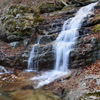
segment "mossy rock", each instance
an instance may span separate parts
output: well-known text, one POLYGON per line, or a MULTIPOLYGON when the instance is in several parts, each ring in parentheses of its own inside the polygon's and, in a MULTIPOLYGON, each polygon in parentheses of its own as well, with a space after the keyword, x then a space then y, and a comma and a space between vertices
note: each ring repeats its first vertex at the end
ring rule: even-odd
POLYGON ((21 5, 11 5, 6 11, 3 16, 1 20, 2 24, 3 27, 9 32, 13 34, 20 35, 30 35, 33 29, 35 24, 39 22, 41 19, 39 12, 35 11, 34 10, 34 9, 26 5, 19 4, 21 5))
POLYGON ((84 94, 84 95, 79 97, 77 100, 100 100, 100 92, 92 92, 94 93, 90 93, 84 94))
POLYGON ((65 11, 73 9, 75 7, 72 5, 68 6, 66 6, 62 8, 62 11, 65 11))
POLYGON ((44 13, 53 12, 55 9, 54 4, 43 4, 38 8, 40 9, 40 13, 44 13))
POLYGON ((95 26, 92 31, 96 33, 100 31, 100 24, 99 24, 95 26))
POLYGON ((46 3, 42 4, 39 8, 40 9, 40 13, 47 13, 52 12, 57 10, 61 10, 64 6, 61 2, 58 2, 55 6, 53 3, 49 4, 51 3, 46 3))
POLYGON ((100 92, 92 92, 94 93, 89 93, 85 95, 87 96, 93 96, 100 97, 100 92))

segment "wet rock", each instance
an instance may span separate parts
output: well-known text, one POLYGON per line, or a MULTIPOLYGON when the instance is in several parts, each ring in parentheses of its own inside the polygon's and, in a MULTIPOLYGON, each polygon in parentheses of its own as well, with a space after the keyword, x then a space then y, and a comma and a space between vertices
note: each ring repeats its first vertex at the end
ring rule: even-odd
POLYGON ((38 64, 38 70, 47 69, 52 69, 54 65, 54 57, 53 44, 46 44, 48 45, 41 46, 41 45, 36 47, 35 50, 35 54, 33 58, 33 62, 37 62, 38 64))
POLYGON ((73 17, 76 12, 76 8, 75 10, 65 11, 61 11, 54 13, 52 13, 47 17, 46 18, 43 16, 45 19, 43 19, 43 21, 39 23, 39 25, 35 27, 35 30, 36 34, 44 35, 59 34, 62 29, 62 28, 64 21, 72 17, 73 17), (53 17, 54 15, 54 19, 53 17))
POLYGON ((91 3, 93 3, 98 1, 100 0, 71 0, 71 3, 75 5, 77 7, 79 7, 87 5, 91 3))
MULTIPOLYGON (((33 45, 38 43, 39 40, 39 45, 36 45, 35 49, 35 53, 33 55, 34 57, 32 58, 34 63, 34 66, 36 66, 40 69, 38 70, 47 69, 52 69, 54 66, 55 59, 54 55, 53 46, 54 45, 53 42, 62 29, 62 24, 63 26, 64 21, 74 16, 75 16, 76 11, 80 8, 76 8, 68 11, 60 11, 55 13, 45 14, 42 15, 43 19, 38 25, 34 27, 34 34, 27 38, 27 36, 22 38, 17 34, 11 34, 7 36, 7 39, 11 42, 16 41, 14 40, 19 41, 19 45, 28 46, 27 48, 26 49, 19 58, 19 61, 17 62, 17 66, 21 66, 22 67, 27 68, 27 64, 30 53, 32 49, 32 45, 29 46, 28 45, 29 43, 33 44, 33 45)), ((96 15, 91 14, 91 16, 88 16, 83 23, 82 27, 79 30, 79 36, 77 44, 76 42, 75 48, 70 54, 70 59, 69 68, 75 68, 80 66, 84 66, 88 64, 90 64, 94 62, 98 59, 99 59, 99 41, 95 36, 89 39, 89 38, 84 40, 84 38, 89 36, 90 35, 94 33, 94 32, 91 31, 91 27, 89 27, 83 26, 87 24, 89 25, 92 20, 97 17, 96 16, 96 15), (89 21, 89 24, 88 23, 89 21)), ((22 15, 21 12, 19 11, 18 11, 13 13, 13 17, 15 14, 18 20, 19 18, 19 17, 23 15, 24 16, 25 12, 24 14, 22 10, 22 15), (19 12, 21 15, 16 15, 17 12, 19 12)), ((27 17, 31 20, 33 20, 32 17, 32 16, 27 17)), ((30 11, 27 13, 29 14, 32 12, 30 11)), ((30 29, 32 28, 33 30, 33 25, 30 29)), ((12 7, 11 10, 13 11, 12 7)), ((23 9, 25 8, 26 10, 25 6, 23 9)), ((12 57, 11 59, 13 59, 12 57)))
POLYGON ((98 4, 93 8, 97 9, 100 9, 100 1, 98 1, 98 4))
POLYGON ((79 29, 79 37, 81 38, 85 37, 90 34, 92 34, 91 29, 89 28, 85 28, 83 27, 79 29))
POLYGON ((93 16, 95 17, 91 16, 94 17, 89 19, 89 20, 83 22, 83 27, 88 27, 93 26, 100 23, 100 17, 99 16, 97 17, 93 16))
MULTIPOLYGON (((64 20, 67 20, 68 18, 73 17, 73 15, 71 16, 71 13, 68 13, 71 11, 67 11, 67 12, 62 13, 57 16, 56 15, 52 15, 48 17, 49 16, 45 17, 48 19, 46 19, 37 26, 35 28, 37 29, 35 30, 37 35, 40 35, 40 38, 38 38, 39 42, 40 45, 38 45, 35 47, 35 51, 33 59, 34 65, 34 66, 38 66, 39 70, 43 69, 52 69, 54 65, 55 60, 54 59, 54 53, 53 48, 52 48, 54 44, 51 43, 56 39, 56 38, 59 33, 60 33, 62 25, 63 25, 64 20), (49 45, 52 44, 52 46, 49 45), (58 29, 58 33, 57 31, 58 29), (53 49, 50 49, 51 48, 53 49)), ((84 39, 95 32, 93 32, 91 31, 91 27, 84 27, 82 26, 79 30, 79 37, 75 46, 75 49, 70 53, 69 68, 74 68, 82 66, 85 66, 90 64, 94 62, 98 59, 99 59, 99 51, 100 53, 99 46, 99 39, 95 37, 98 37, 94 35, 94 36, 87 39, 84 39)), ((31 47, 27 49, 25 53, 23 54, 22 59, 24 59, 20 61, 27 63, 30 53, 29 53, 32 49, 32 45, 31 47)), ((91 16, 84 19, 86 20, 83 24, 88 20, 90 20, 94 18, 96 16, 91 16)), ((73 10, 72 9, 73 14, 74 14, 73 10)))
POLYGON ((39 44, 45 44, 49 43, 53 41, 57 38, 58 35, 56 34, 52 34, 54 35, 45 35, 41 37, 40 36, 39 44))
POLYGON ((24 87, 23 85, 22 90, 32 89, 33 90, 34 89, 33 86, 29 85, 25 86, 24 87))
MULTIPOLYGON (((32 60, 33 62, 33 68, 36 67, 38 68, 38 70, 52 69, 54 65, 54 57, 53 44, 51 43, 49 43, 45 45, 36 45, 34 49, 34 52, 32 60)), ((30 55, 31 49, 32 51, 32 46, 28 48, 24 53, 21 58, 21 63, 24 62, 22 63, 27 63, 28 61, 28 59, 30 55)))
POLYGON ((24 37, 13 35, 8 35, 7 38, 7 42, 20 41, 24 39, 24 37))
POLYGON ((95 38, 97 37, 91 37, 91 38, 84 40, 78 41, 79 43, 78 42, 79 46, 79 47, 72 51, 71 50, 70 57, 70 61, 69 68, 73 68, 76 67, 89 65, 94 62, 98 59, 99 59, 99 55, 98 57, 100 51, 99 48, 100 50, 99 45, 100 45, 98 39, 95 38))
POLYGON ((7 42, 7 32, 5 31, 6 30, 2 28, 0 24, 0 40, 5 41, 3 42, 7 42))
POLYGON ((91 13, 89 16, 88 14, 89 18, 84 21, 82 26, 85 27, 91 27, 96 25, 100 23, 100 13, 99 15, 100 10, 99 12, 100 6, 100 2, 98 2, 98 3, 94 8, 96 9, 94 10, 95 14, 91 13))

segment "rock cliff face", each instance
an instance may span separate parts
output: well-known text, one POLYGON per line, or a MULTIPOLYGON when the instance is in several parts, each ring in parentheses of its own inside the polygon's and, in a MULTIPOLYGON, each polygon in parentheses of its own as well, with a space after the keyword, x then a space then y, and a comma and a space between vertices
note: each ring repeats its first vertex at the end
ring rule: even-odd
MULTIPOLYGON (((9 62, 9 66, 22 66, 22 68, 26 68, 27 66, 28 58, 29 58, 32 47, 32 45, 36 44, 39 38, 39 44, 35 46, 35 49, 33 59, 34 64, 38 62, 37 67, 40 69, 38 70, 52 69, 54 66, 55 61, 54 48, 53 50, 54 43, 53 43, 60 32, 63 24, 65 20, 69 19, 69 18, 73 17, 79 8, 80 7, 72 8, 72 6, 70 11, 69 8, 65 11, 59 11, 51 13, 46 13, 41 15, 42 19, 42 21, 38 23, 40 24, 34 26, 34 22, 37 17, 39 17, 37 13, 36 13, 31 9, 30 8, 23 5, 12 5, 4 15, 6 15, 2 17, 2 24, 5 29, 1 29, 0 39, 3 41, 8 42, 10 42, 9 45, 16 49, 21 47, 25 46, 22 52, 18 54, 21 56, 13 56, 14 59, 9 61, 8 61, 6 57, 1 57, 1 64, 4 65, 8 64, 9 62), (13 62, 13 61, 17 63, 11 64, 10 61, 13 62), (25 21, 24 22, 22 21, 21 20, 21 19, 25 21), (27 23, 32 23, 28 25, 27 23), (13 18, 13 19, 10 18, 14 17, 13 18), (5 62, 5 64, 2 63, 5 62), (22 26, 19 25, 21 24, 22 26), (33 33, 32 31, 33 29, 33 33)), ((95 14, 93 14, 84 21, 82 26, 80 30, 79 28, 79 37, 76 44, 75 48, 70 54, 70 59, 69 68, 74 68, 88 65, 94 62, 98 59, 99 59, 100 48, 99 27, 99 15, 100 5, 98 2, 98 4, 95 8, 95 14)), ((1 51, 2 55, 5 55, 6 49, 5 52, 1 51)), ((10 56, 7 57, 10 59, 10 56)))
MULTIPOLYGON (((36 26, 36 34, 40 34, 42 36, 38 36, 40 37, 39 43, 35 48, 35 53, 33 58, 33 62, 38 62, 37 68, 38 66, 39 70, 44 69, 49 69, 53 68, 55 60, 55 57, 54 52, 55 52, 53 48, 54 44, 53 42, 56 38, 59 33, 60 33, 61 29, 62 26, 64 21, 69 18, 74 16, 74 13, 75 15, 77 8, 76 10, 66 11, 62 13, 61 11, 56 17, 56 15, 52 15, 48 17, 45 18, 43 22, 41 22, 39 26, 36 26), (60 14, 61 13, 63 14, 60 14)), ((83 25, 79 31, 79 37, 76 44, 75 48, 70 54, 70 58, 69 69, 80 67, 84 66, 89 65, 92 63, 93 63, 100 58, 100 40, 99 31, 98 33, 94 33, 93 30, 94 25, 96 25, 95 21, 92 21, 97 18, 97 16, 96 14, 92 14, 89 18, 85 18, 87 19, 83 22, 83 25), (88 28, 87 26, 88 24, 88 28)), ((22 61, 27 62, 27 60, 29 56, 29 50, 31 49, 29 49, 27 50, 26 50, 28 53, 27 52, 27 57, 26 56, 25 57, 26 53, 23 54, 22 59, 24 58, 25 59, 26 57, 27 59, 22 61)), ((95 12, 99 11, 99 3, 95 8, 95 12)))

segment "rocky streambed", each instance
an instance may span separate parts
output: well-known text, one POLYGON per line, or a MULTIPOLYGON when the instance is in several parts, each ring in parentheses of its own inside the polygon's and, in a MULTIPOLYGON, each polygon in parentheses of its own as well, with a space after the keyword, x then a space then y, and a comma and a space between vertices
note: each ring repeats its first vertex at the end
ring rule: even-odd
POLYGON ((0 100, 99 100, 100 98, 100 74, 99 76, 100 70, 100 63, 99 59, 98 61, 90 66, 86 66, 86 67, 75 70, 71 70, 72 72, 71 74, 60 78, 51 83, 52 84, 46 85, 38 89, 35 89, 34 86, 35 86, 33 82, 34 81, 28 80, 31 78, 37 75, 37 73, 33 72, 21 72, 18 70, 17 69, 18 73, 17 75, 13 74, 6 74, 0 75, 0 100))

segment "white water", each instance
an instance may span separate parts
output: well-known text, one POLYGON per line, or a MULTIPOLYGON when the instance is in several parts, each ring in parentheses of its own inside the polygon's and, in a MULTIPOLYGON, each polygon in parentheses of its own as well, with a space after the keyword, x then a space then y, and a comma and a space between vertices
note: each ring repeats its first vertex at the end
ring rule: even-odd
POLYGON ((56 59, 55 70, 59 70, 61 71, 68 72, 69 56, 70 52, 73 48, 74 44, 75 45, 78 35, 79 37, 78 29, 81 28, 82 22, 83 22, 85 17, 87 17, 87 15, 93 13, 91 12, 92 8, 98 3, 95 3, 91 4, 87 6, 83 7, 77 12, 76 16, 66 21, 65 21, 63 26, 62 31, 58 37, 57 36, 55 48, 56 52, 56 59))
POLYGON ((28 69, 24 71, 30 72, 33 71, 38 71, 37 64, 38 66, 38 62, 34 63, 33 60, 34 54, 34 50, 37 45, 39 45, 39 42, 41 38, 40 36, 38 39, 38 42, 32 46, 32 49, 30 53, 30 56, 28 60, 28 69))
POLYGON ((38 88, 44 85, 48 84, 52 82, 56 79, 64 75, 67 75, 70 71, 68 70, 69 58, 70 51, 74 48, 78 35, 79 37, 78 29, 81 28, 82 22, 83 22, 85 17, 87 17, 87 15, 92 13, 92 11, 93 7, 98 3, 93 3, 89 5, 81 8, 77 13, 76 16, 64 22, 64 24, 61 32, 57 38, 55 42, 55 46, 54 44, 56 55, 56 61, 55 65, 54 70, 48 72, 44 72, 40 77, 40 75, 30 79, 33 80, 34 80, 37 85, 36 88, 38 88))

